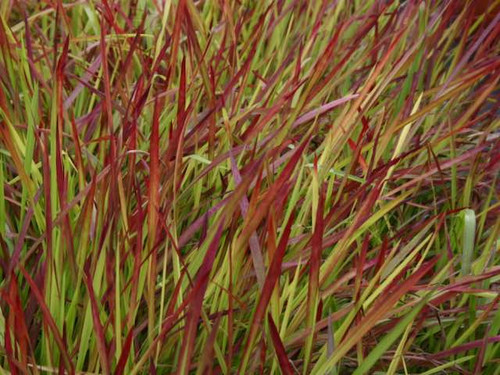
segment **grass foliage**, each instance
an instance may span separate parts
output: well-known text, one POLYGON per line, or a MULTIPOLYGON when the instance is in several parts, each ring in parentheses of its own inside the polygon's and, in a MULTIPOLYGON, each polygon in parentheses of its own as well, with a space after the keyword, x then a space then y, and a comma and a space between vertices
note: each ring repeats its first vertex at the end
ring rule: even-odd
POLYGON ((0 373, 187 374, 500 374, 500 255, 500 182, 499 57, 500 1, 410 0, 213 0, 3 0, 0 5, 0 373))

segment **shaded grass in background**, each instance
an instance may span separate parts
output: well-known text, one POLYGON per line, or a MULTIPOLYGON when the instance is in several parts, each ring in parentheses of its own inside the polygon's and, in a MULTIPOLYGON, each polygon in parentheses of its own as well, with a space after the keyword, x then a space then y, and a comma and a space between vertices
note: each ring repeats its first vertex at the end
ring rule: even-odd
POLYGON ((301 373, 305 374, 500 373, 499 246, 499 147, 498 86, 499 76, 499 1, 215 1, 171 0, 42 2, 17 0, 0 2, 0 267, 0 366, 2 373, 86 372, 108 374, 171 373, 301 373))

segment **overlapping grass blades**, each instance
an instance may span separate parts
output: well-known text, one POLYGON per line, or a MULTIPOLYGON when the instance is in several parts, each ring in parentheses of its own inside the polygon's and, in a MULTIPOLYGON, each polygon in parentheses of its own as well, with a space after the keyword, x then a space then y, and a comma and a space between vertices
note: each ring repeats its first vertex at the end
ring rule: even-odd
POLYGON ((500 167, 498 106, 500 1, 407 0, 331 1, 282 0, 274 1, 114 0, 36 1, 0 1, 0 369, 1 373, 197 374, 268 373, 301 374, 426 373, 499 374, 500 334, 499 283, 500 214, 498 171, 500 167))

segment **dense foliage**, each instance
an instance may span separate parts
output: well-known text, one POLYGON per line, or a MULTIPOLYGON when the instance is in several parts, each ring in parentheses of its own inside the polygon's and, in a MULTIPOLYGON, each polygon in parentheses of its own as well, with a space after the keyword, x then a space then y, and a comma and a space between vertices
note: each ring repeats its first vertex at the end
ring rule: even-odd
POLYGON ((411 0, 1 0, 0 13, 0 373, 187 374, 378 374, 500 374, 500 312, 499 305, 500 252, 500 122, 499 118, 500 28, 499 1, 411 0))

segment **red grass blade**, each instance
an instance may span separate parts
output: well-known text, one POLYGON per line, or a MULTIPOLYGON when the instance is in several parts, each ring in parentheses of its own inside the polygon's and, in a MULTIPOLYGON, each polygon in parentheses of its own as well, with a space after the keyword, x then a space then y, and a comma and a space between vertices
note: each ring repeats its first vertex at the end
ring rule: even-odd
POLYGON ((45 299, 38 287, 24 267, 21 265, 17 266, 30 286, 32 292, 38 303, 42 311, 44 322, 52 332, 55 341, 60 351, 64 361, 65 367, 70 373, 74 373, 74 366, 69 355, 67 351, 67 345, 64 341, 59 331, 45 302, 45 299))
POLYGON ((186 318, 186 324, 184 330, 184 335, 182 349, 179 355, 179 366, 177 372, 179 374, 183 374, 189 371, 192 357, 193 348, 195 341, 195 337, 201 312, 203 301, 203 297, 206 290, 219 243, 222 233, 223 227, 221 222, 209 246, 201 266, 198 272, 192 291, 187 299, 190 303, 189 309, 186 318))
POLYGON ((108 345, 107 347, 103 326, 102 326, 99 314, 99 309, 96 298, 89 269, 90 263, 88 263, 85 272, 84 281, 87 288, 89 294, 92 317, 95 329, 97 346, 99 351, 99 358, 102 367, 102 371, 107 375, 111 374, 111 367, 109 358, 108 345))
POLYGON ((272 318, 271 314, 268 313, 268 323, 269 325, 271 338, 277 355, 281 370, 284 375, 293 375, 294 371, 287 356, 285 348, 281 339, 277 328, 272 318))
POLYGON ((238 373, 241 374, 245 373, 246 368, 249 358, 251 349, 257 333, 257 331, 267 308, 270 299, 276 283, 281 273, 281 266, 284 254, 286 249, 294 218, 292 213, 284 230, 268 271, 262 292, 259 297, 259 298, 249 331, 243 353, 243 358, 238 373))

